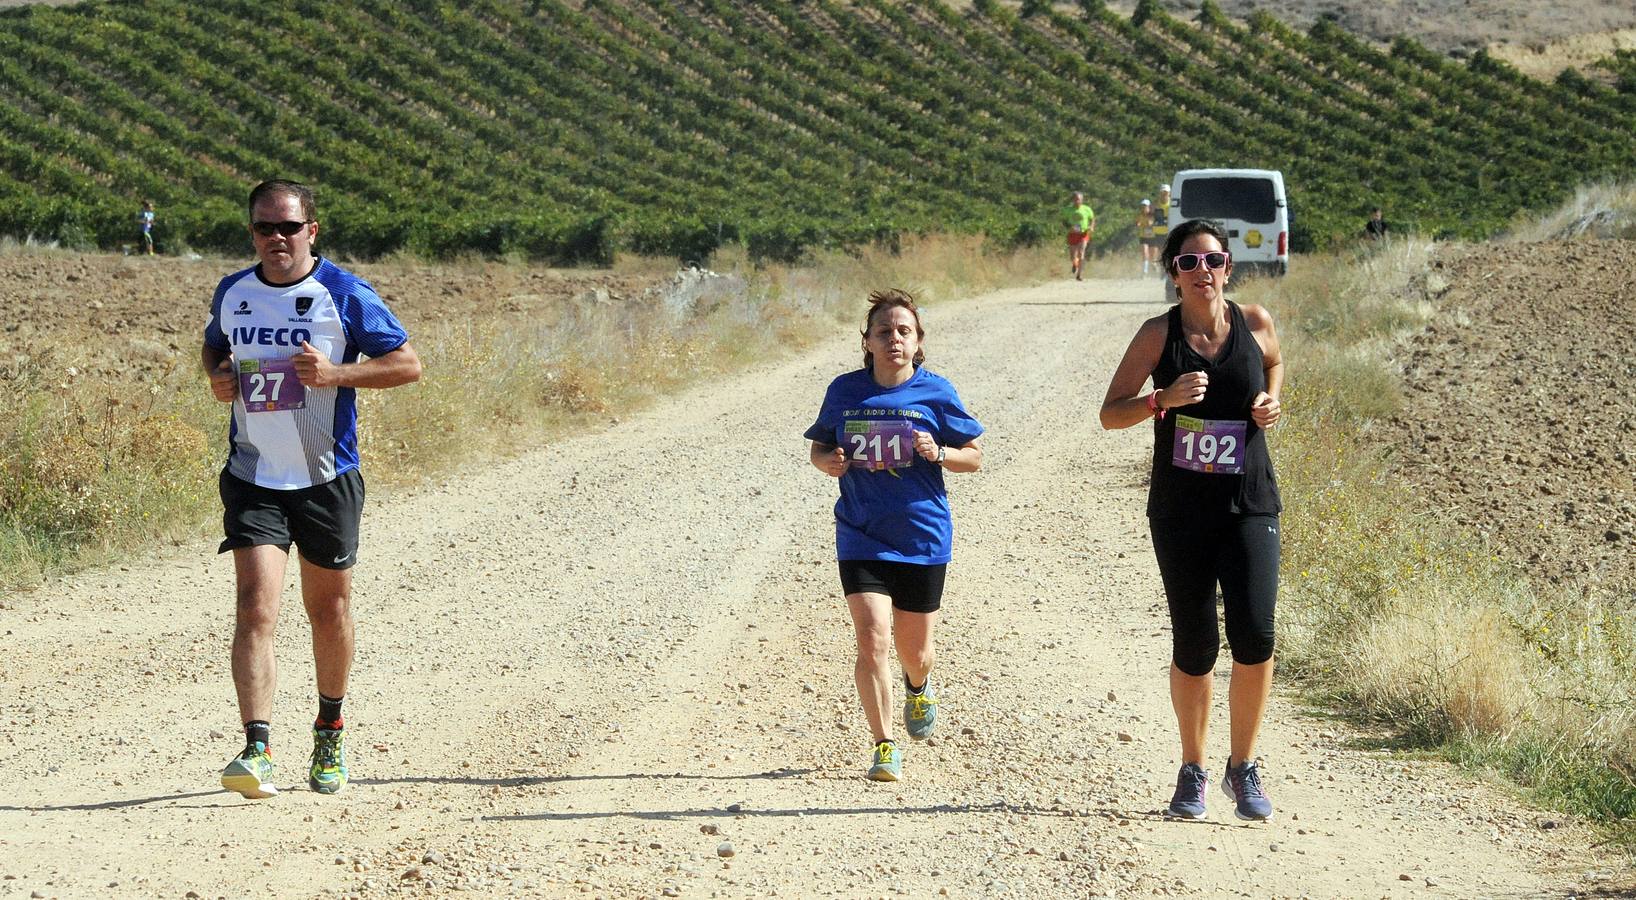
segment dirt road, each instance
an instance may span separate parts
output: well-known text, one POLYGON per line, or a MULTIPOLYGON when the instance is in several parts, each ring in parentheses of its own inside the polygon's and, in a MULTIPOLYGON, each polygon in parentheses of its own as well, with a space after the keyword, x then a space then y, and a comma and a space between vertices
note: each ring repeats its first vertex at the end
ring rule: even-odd
MULTIPOLYGON (((352 786, 336 798, 308 793, 303 778, 313 704, 307 631, 292 580, 279 642, 282 676, 273 726, 282 796, 251 802, 216 789, 217 773, 241 743, 228 670, 231 563, 204 544, 2 598, 0 649, 0 896, 205 896, 433 893, 626 896, 1147 895, 1373 897, 1562 895, 1596 889, 1619 864, 1588 855, 1589 833, 1438 764, 1405 764, 1368 749, 1371 740, 1277 693, 1261 744, 1276 821, 1242 826, 1217 791, 1205 823, 1163 821, 1178 754, 1164 683, 1169 638, 1142 513, 1146 429, 1105 434, 1094 417, 1108 374, 1140 319, 1159 311, 1154 283, 1094 281, 1007 291, 929 311, 928 356, 990 429, 984 472, 951 478, 958 544, 939 635, 943 718, 932 744, 910 746, 903 783, 866 782, 868 735, 851 686, 851 636, 832 561, 833 482, 807 465, 801 437, 831 376, 857 363, 857 339, 840 332, 824 349, 704 386, 621 423, 369 508, 356 593, 360 650, 347 709, 352 786)), ((1219 709, 1208 755, 1225 758, 1225 709, 1219 709)))

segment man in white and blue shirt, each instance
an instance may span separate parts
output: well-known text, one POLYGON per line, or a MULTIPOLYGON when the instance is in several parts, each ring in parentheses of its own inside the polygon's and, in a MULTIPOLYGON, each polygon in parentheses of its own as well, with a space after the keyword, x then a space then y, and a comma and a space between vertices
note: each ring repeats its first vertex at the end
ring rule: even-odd
POLYGON ((354 650, 350 592, 364 492, 357 451, 355 388, 390 388, 417 380, 422 368, 402 326, 368 283, 312 252, 319 229, 311 190, 290 180, 258 184, 249 197, 250 229, 259 264, 224 278, 215 292, 200 357, 216 399, 233 404, 229 456, 220 478, 225 537, 219 552, 233 551, 238 590, 232 668, 247 744, 222 774, 223 786, 252 798, 272 797, 269 718, 276 684, 273 639, 290 545, 299 549, 303 598, 312 625, 319 703, 308 784, 319 793, 337 793, 347 782, 341 711, 354 650))

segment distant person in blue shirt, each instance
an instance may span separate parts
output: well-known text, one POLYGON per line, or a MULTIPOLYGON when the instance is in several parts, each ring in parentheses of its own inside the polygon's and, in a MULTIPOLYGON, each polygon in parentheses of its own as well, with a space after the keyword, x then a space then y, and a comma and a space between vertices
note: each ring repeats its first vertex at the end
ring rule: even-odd
POLYGON ((145 200, 137 216, 141 240, 143 248, 142 252, 146 255, 155 255, 155 250, 152 232, 155 220, 154 204, 152 200, 145 200))
POLYGON ((863 332, 864 367, 836 378, 829 386, 816 421, 807 430, 811 464, 840 482, 840 497, 835 507, 837 555, 842 585, 855 628, 858 649, 854 677, 871 731, 874 751, 869 778, 895 782, 902 774, 902 753, 888 731, 885 716, 892 700, 889 653, 894 641, 907 693, 903 720, 910 738, 921 741, 931 735, 937 716, 937 697, 929 676, 934 659, 933 632, 952 549, 952 523, 943 472, 976 472, 983 457, 977 438, 984 432, 946 379, 922 367, 924 331, 913 298, 901 290, 872 292, 863 332))

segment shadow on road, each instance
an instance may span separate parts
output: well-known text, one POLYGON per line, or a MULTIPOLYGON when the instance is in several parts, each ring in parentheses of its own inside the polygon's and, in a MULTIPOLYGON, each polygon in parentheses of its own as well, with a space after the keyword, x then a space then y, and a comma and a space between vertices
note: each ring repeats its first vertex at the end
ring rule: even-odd
MULTIPOLYGON (((398 778, 351 778, 353 786, 417 784, 515 787, 609 780, 760 780, 802 777, 817 771, 812 769, 783 768, 758 773, 711 775, 687 773, 636 773, 605 775, 585 775, 478 777, 409 776, 398 778)), ((0 812, 58 812, 111 810, 144 806, 150 804, 233 794, 221 788, 207 791, 163 795, 90 803, 28 806, 16 805, 0 805, 0 812)), ((287 792, 297 788, 280 786, 280 792, 287 792)))
POLYGON ((487 778, 479 777, 408 776, 397 778, 352 778, 351 783, 357 785, 436 784, 456 784, 478 786, 523 787, 566 783, 617 780, 761 780, 801 777, 814 773, 813 769, 782 768, 759 773, 711 775, 679 772, 671 773, 636 773, 593 775, 516 776, 487 778))
POLYGON ((0 812, 54 812, 110 810, 143 806, 148 804, 197 798, 230 792, 218 788, 213 790, 190 793, 182 793, 91 803, 31 806, 0 805, 0 812))
POLYGON ((997 802, 983 804, 944 804, 914 807, 908 806, 776 808, 771 809, 741 808, 702 808, 671 810, 625 811, 549 812, 481 817, 486 821, 572 821, 597 819, 626 818, 649 821, 678 821, 701 818, 758 817, 792 817, 883 814, 981 814, 1008 813, 1067 818, 1073 815, 1071 810, 1044 808, 1023 804, 997 802))

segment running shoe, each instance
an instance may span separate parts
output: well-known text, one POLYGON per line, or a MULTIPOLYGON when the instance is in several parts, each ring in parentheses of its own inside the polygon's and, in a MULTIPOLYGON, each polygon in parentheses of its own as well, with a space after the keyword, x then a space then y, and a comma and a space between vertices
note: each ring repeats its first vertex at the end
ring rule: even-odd
POLYGON ((265 799, 278 794, 277 788, 271 783, 273 767, 269 751, 264 743, 258 742, 248 743, 242 753, 228 764, 222 773, 221 784, 227 790, 236 792, 248 799, 265 799))
POLYGON ((876 747, 873 756, 873 763, 867 775, 871 780, 893 782, 900 780, 902 769, 902 752, 892 740, 881 741, 876 747))
POLYGON ((1179 770, 1175 792, 1165 812, 1168 816, 1195 820, 1204 818, 1206 814, 1206 793, 1209 774, 1197 763, 1186 763, 1179 770))
POLYGON ((920 694, 906 693, 903 714, 904 725, 911 740, 922 741, 930 736, 936 725, 938 698, 934 687, 929 677, 920 694))
POLYGON ((1229 766, 1222 782, 1224 792, 1234 800, 1236 818, 1248 821, 1262 821, 1271 818, 1273 810, 1271 802, 1262 789, 1258 768, 1254 760, 1244 762, 1236 768, 1229 766))
POLYGON ((316 792, 326 794, 338 793, 346 786, 348 778, 343 741, 344 729, 330 730, 314 727, 314 746, 309 773, 309 787, 316 792))

